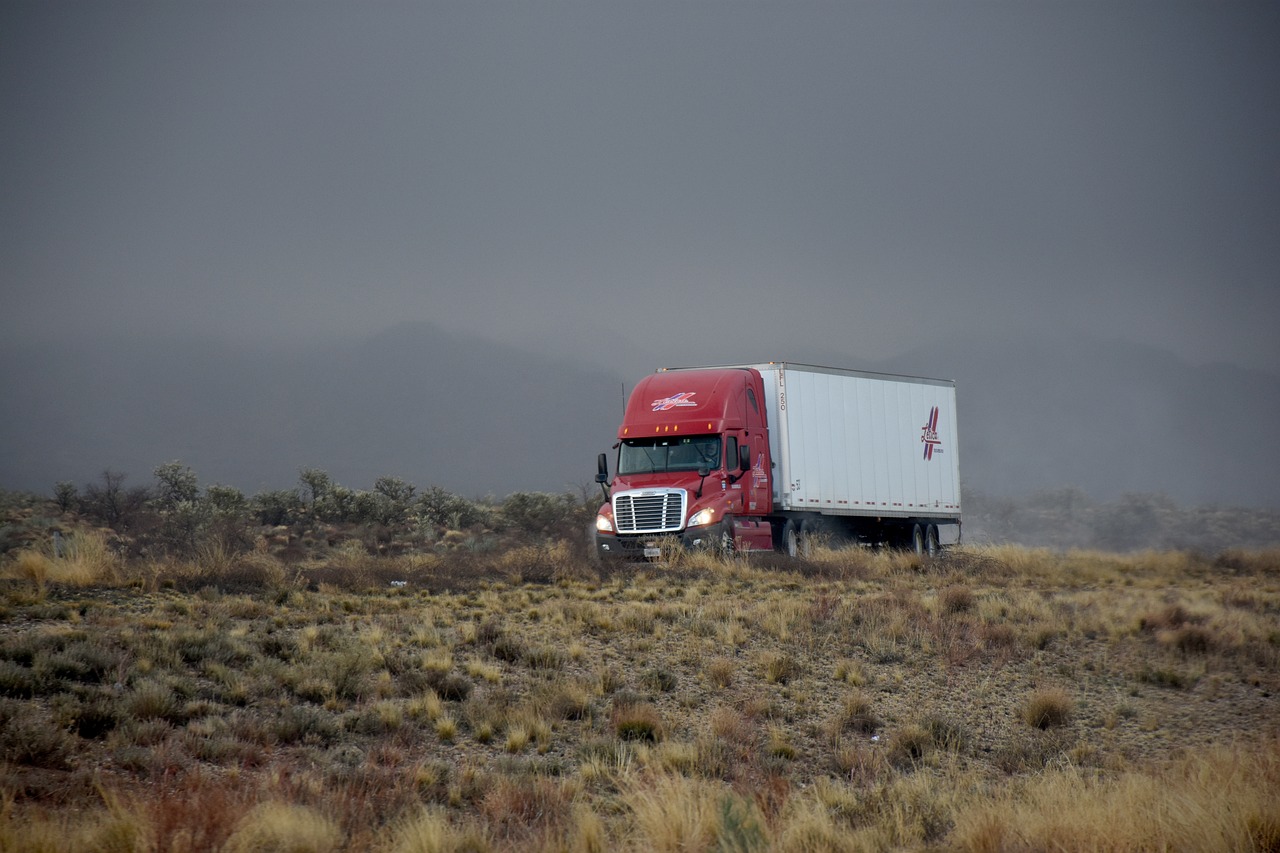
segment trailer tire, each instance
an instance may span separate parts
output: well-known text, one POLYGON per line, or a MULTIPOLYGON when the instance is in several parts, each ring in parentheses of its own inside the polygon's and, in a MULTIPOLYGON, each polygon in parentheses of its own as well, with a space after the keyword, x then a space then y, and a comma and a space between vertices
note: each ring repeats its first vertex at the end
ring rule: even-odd
POLYGON ((816 518, 803 519, 799 532, 798 551, 799 555, 805 558, 812 558, 816 544, 822 539, 825 532, 821 521, 816 518))
POLYGON ((928 524, 925 535, 925 551, 928 556, 935 557, 940 553, 939 534, 937 526, 933 524, 928 524))
POLYGON ((925 550, 925 534, 921 525, 917 523, 912 526, 909 544, 909 550, 916 555, 923 555, 925 550))

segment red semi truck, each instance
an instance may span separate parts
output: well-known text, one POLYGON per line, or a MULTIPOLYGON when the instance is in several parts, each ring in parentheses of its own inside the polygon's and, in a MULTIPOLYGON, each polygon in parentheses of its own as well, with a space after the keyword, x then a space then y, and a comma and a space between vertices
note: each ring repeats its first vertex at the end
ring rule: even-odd
POLYGON ((688 548, 710 548, 720 551, 777 550, 793 556, 805 552, 815 538, 908 548, 925 554, 959 541, 961 517, 955 389, 952 381, 771 362, 717 367, 662 369, 640 381, 630 396, 617 435, 615 477, 610 484, 607 454, 599 454, 597 478, 606 496, 595 521, 594 551, 599 557, 642 559, 659 557, 663 539, 677 540, 688 548))

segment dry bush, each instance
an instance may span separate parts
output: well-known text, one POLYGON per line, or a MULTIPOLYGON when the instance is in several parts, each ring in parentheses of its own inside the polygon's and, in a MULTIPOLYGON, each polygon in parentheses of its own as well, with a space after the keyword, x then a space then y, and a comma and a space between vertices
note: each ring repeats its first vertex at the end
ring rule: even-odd
POLYGON ((256 807, 239 821, 223 848, 224 853, 314 853, 339 850, 344 836, 336 823, 327 815, 313 808, 279 802, 267 802, 256 807))
POLYGON ((662 717, 657 707, 650 703, 641 701, 615 701, 611 713, 611 725, 616 736, 622 740, 637 741, 660 741, 664 737, 665 729, 662 717))
POLYGON ((1280 574, 1280 547, 1253 551, 1248 551, 1241 549, 1229 549, 1222 552, 1213 562, 1214 568, 1244 575, 1273 575, 1280 574))
POLYGON ((454 851, 472 851, 479 853, 493 849, 487 832, 476 826, 454 827, 444 813, 435 809, 424 808, 396 824, 392 831, 389 849, 390 853, 450 853, 454 851))
POLYGON ((732 744, 739 745, 749 745, 754 741, 756 734, 756 723, 753 718, 745 714, 742 709, 737 707, 719 706, 713 710, 709 716, 709 724, 711 732, 716 736, 732 744))
POLYGON ((1178 850, 1275 850, 1280 844, 1280 753, 1274 740, 1261 749, 1221 749, 1193 755, 1152 774, 1127 773, 1117 777, 1099 776, 1080 769, 1057 770, 1028 780, 1026 785, 1000 790, 991 797, 973 802, 958 816, 950 847, 976 853, 1005 850, 1117 851, 1178 850))
POLYGON ((844 581, 867 580, 883 577, 887 573, 888 567, 882 555, 862 547, 833 548, 826 544, 815 542, 808 556, 799 562, 797 569, 801 574, 844 581))
POLYGON ((641 779, 629 784, 621 796, 622 804, 630 812, 639 847, 651 851, 728 850, 746 850, 765 849, 769 842, 767 823, 755 802, 743 799, 721 784, 674 775, 661 774, 641 779))
POLYGON ((105 534, 96 530, 74 532, 62 537, 58 553, 54 553, 51 545, 43 550, 24 549, 18 551, 0 573, 0 577, 12 578, 30 582, 43 589, 47 583, 77 588, 111 584, 118 580, 123 567, 122 560, 112 551, 105 534))
POLYGON ((32 810, 17 816, 11 795, 0 804, 0 850, 58 853, 65 851, 145 851, 155 848, 154 830, 140 809, 123 805, 114 795, 105 794, 105 807, 94 808, 83 813, 66 813, 54 814, 32 810))
POLYGON ((546 544, 521 546, 503 552, 496 560, 496 568, 513 583, 546 583, 569 578, 588 578, 594 574, 585 557, 569 541, 559 540, 546 544))
POLYGON ((832 676, 837 680, 848 684, 854 687, 862 687, 871 683, 872 677, 865 666, 861 661, 849 659, 842 659, 836 663, 832 676))
POLYGON ((874 734, 883 724, 873 711, 870 699, 859 690, 849 694, 842 700, 840 709, 828 724, 828 732, 833 740, 838 740, 840 735, 847 732, 864 735, 874 734))
POLYGON ((1070 696, 1063 689, 1054 687, 1037 690, 1026 701, 1022 708, 1021 717, 1027 725, 1043 730, 1064 725, 1071 720, 1074 704, 1070 696))
POLYGON ((800 675, 803 669, 801 662, 795 657, 784 652, 769 651, 762 655, 762 662, 765 680, 772 684, 786 684, 800 675))
POLYGON ((1204 655, 1216 649, 1219 643, 1213 632, 1205 626, 1194 624, 1186 624, 1176 629, 1157 632, 1157 642, 1164 646, 1174 649, 1185 656, 1194 655, 1204 655))
POLYGON ((3 577, 17 579, 30 582, 40 588, 44 587, 53 568, 53 561, 36 551, 30 550, 22 550, 17 552, 12 560, 3 570, 3 577))
POLYGON ((886 757, 890 764, 900 769, 910 769, 916 767, 932 752, 934 745, 931 733, 920 724, 909 724, 891 733, 888 740, 886 757))
POLYGON ((1166 631, 1179 628, 1189 623, 1197 623, 1204 620, 1199 617, 1195 617, 1180 604, 1175 603, 1166 606, 1159 610, 1145 614, 1139 620, 1139 629, 1148 632, 1166 631))
POLYGON ((488 825, 505 837, 524 835, 531 831, 562 830, 570 821, 574 799, 579 789, 573 780, 557 780, 544 777, 521 775, 500 777, 486 792, 480 804, 480 814, 487 819, 488 825))
POLYGON ((968 586, 952 585, 942 591, 940 598, 941 609, 944 614, 955 614, 966 613, 972 610, 975 604, 975 598, 972 591, 968 586))
POLYGON ((848 825, 837 820, 831 808, 817 799, 808 797, 794 800, 789 807, 773 849, 790 853, 854 853, 874 848, 861 842, 850 830, 848 825))
POLYGON ((711 684, 722 689, 730 686, 733 682, 736 665, 731 659, 721 657, 714 659, 708 663, 705 669, 706 677, 711 684))

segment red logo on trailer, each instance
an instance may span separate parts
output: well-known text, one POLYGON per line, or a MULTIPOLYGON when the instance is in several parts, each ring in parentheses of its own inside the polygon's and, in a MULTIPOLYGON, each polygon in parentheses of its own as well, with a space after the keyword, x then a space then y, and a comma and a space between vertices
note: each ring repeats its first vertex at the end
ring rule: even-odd
POLYGON ((698 404, 690 399, 698 392, 682 392, 669 397, 655 400, 651 402, 653 412, 666 411, 680 407, 696 407, 698 404))
POLYGON ((940 448, 941 443, 937 431, 937 424, 939 413, 938 406, 933 406, 925 424, 922 428, 922 434, 921 441, 925 444, 923 459, 928 460, 932 459, 935 447, 940 448))

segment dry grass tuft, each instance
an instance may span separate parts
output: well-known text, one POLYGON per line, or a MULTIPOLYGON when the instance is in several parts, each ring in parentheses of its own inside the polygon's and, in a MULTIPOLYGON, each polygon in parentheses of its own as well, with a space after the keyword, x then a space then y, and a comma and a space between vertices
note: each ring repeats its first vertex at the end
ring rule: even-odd
POLYGON ((830 733, 835 740, 839 735, 846 732, 864 735, 874 734, 883 724, 873 711, 870 699, 860 691, 855 691, 845 697, 837 714, 830 722, 830 733))
POLYGON ((1070 696, 1060 688, 1047 688, 1036 691, 1028 698, 1022 709, 1021 717, 1027 725, 1043 730, 1064 725, 1070 721, 1073 711, 1074 704, 1070 696))
POLYGON ((278 802, 269 802, 257 806, 240 821, 223 847, 224 853, 325 853, 339 849, 343 841, 343 835, 334 821, 323 813, 308 807, 278 802))
POLYGON ((624 741, 646 741, 657 742, 663 738, 665 730, 661 714, 652 703, 627 701, 614 704, 611 716, 611 724, 616 736, 624 741))
POLYGON ((400 822, 394 829, 389 849, 390 853, 451 853, 455 851, 474 851, 480 853, 493 849, 486 833, 474 827, 459 828, 452 825, 445 814, 433 808, 424 808, 400 822))
POLYGON ((1188 757, 1153 774, 1126 773, 1116 777, 1100 776, 1078 769, 1056 770, 1027 780, 1025 785, 1000 791, 991 801, 974 801, 957 817, 951 848, 976 853, 1006 850, 1119 851, 1176 850, 1275 850, 1280 838, 1280 751, 1273 741, 1260 751, 1222 749, 1188 757))

